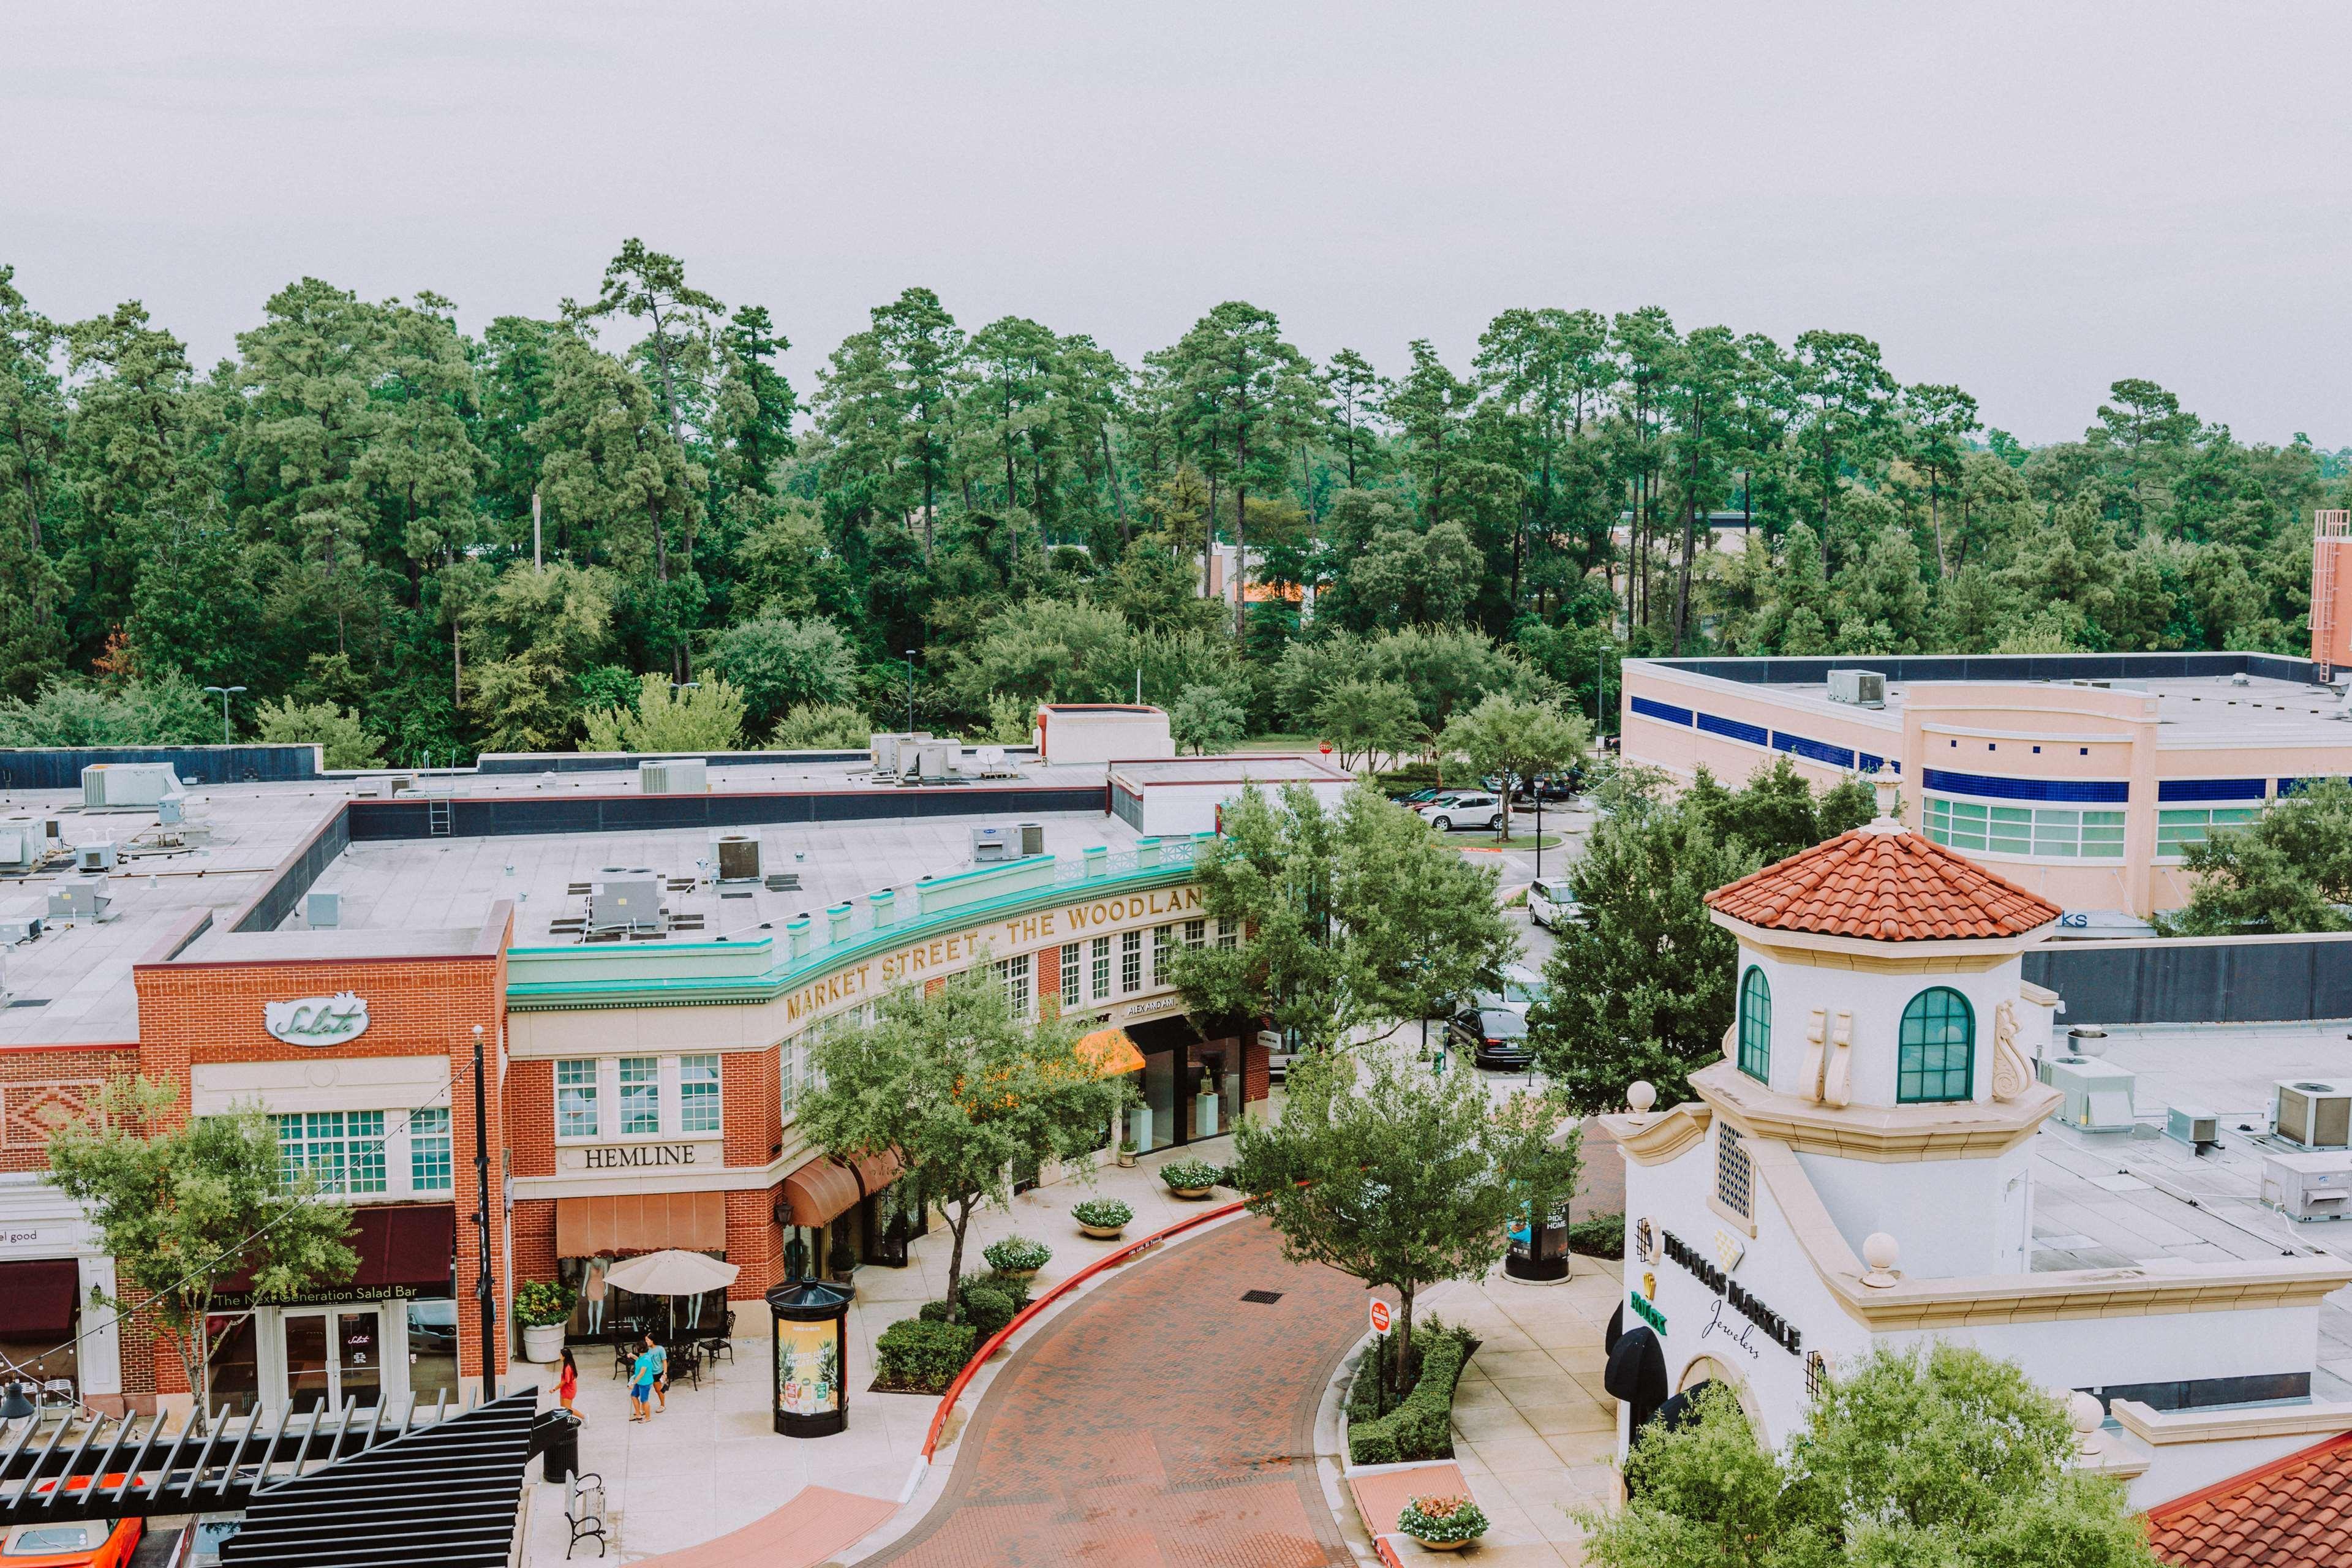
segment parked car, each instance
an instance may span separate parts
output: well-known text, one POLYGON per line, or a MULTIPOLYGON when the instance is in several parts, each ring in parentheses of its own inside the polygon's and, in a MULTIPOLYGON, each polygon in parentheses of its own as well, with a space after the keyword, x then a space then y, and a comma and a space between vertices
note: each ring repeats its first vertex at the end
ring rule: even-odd
POLYGON ((1539 879, 1530 882, 1528 893, 1528 906, 1531 923, 1555 931, 1564 924, 1581 923, 1583 913, 1570 884, 1559 879, 1539 879))
POLYGON ((1457 1012, 1450 1022, 1449 1036, 1455 1047, 1468 1054, 1476 1067, 1491 1068, 1524 1068, 1531 1060, 1526 1019, 1521 1013, 1509 1007, 1471 1005, 1457 1012))
POLYGON ((1505 967, 1493 988, 1481 990, 1474 994, 1469 1005, 1479 1010, 1501 1009, 1515 1013, 1524 1019, 1533 1005, 1548 996, 1548 985, 1541 974, 1523 965, 1512 964, 1505 967))
POLYGON ((24 1524, 12 1528, 0 1540, 0 1560, 9 1568, 127 1568, 143 1534, 143 1520, 135 1517, 116 1521, 95 1520, 24 1524))
POLYGON ((1435 831, 1445 834, 1458 827, 1482 826, 1490 829, 1500 828, 1502 818, 1501 802, 1496 795, 1484 792, 1454 792, 1441 796, 1418 808, 1435 831))
POLYGON ((218 1568, 221 1562, 221 1543, 239 1532, 245 1517, 242 1511, 203 1514, 183 1530, 173 1546, 166 1568, 218 1568))
POLYGON ((1411 808, 1417 808, 1447 792, 1437 786, 1427 786, 1416 790, 1392 795, 1391 799, 1396 803, 1411 808))

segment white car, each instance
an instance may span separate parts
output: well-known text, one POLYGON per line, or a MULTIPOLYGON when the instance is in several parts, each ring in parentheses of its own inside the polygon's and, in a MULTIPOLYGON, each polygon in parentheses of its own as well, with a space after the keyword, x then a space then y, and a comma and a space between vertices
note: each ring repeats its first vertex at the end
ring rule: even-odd
POLYGON ((1496 795, 1484 792, 1455 792, 1442 795, 1417 808, 1436 832, 1446 833, 1460 827, 1484 827, 1491 830, 1499 828, 1502 821, 1501 803, 1496 795))
POLYGON ((1563 924, 1580 924, 1583 918, 1581 908, 1575 899, 1570 883, 1556 879, 1536 879, 1529 884, 1527 900, 1530 919, 1535 925, 1556 931, 1563 924))

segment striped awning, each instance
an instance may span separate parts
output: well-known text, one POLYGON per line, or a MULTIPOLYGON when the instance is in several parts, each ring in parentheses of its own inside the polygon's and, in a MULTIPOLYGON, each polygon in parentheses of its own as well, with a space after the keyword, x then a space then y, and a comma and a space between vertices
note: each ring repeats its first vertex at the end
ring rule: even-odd
POLYGON ((1081 1037, 1076 1047, 1077 1055, 1091 1065, 1097 1077, 1113 1077, 1141 1070, 1144 1067, 1143 1056, 1125 1030, 1115 1026, 1096 1030, 1081 1037))
POLYGON ((726 1248, 725 1194, 716 1192, 658 1194, 629 1194, 558 1198, 556 1207, 556 1255, 560 1258, 585 1258, 676 1249, 698 1252, 723 1252, 726 1248))

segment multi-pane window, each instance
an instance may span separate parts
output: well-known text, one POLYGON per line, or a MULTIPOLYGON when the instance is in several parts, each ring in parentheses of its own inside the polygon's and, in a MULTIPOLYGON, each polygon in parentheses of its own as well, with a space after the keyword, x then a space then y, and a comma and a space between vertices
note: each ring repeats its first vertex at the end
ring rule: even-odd
POLYGON ((1016 1017, 1026 1017, 1030 1012, 1030 956, 1024 953, 999 963, 995 967, 1003 986, 1008 1010, 1016 1017))
POLYGON ((681 1133, 715 1132, 721 1130, 719 1057, 713 1054, 688 1056, 679 1058, 679 1107, 681 1133))
POLYGON ((1929 795, 1925 800, 1925 819, 1927 836, 1936 842, 1964 852, 1994 853, 2056 859, 2121 859, 2124 855, 2125 813, 2043 806, 2001 805, 1929 795))
POLYGON ((2205 840, 2213 829, 2241 826, 2253 820, 2260 813, 2253 807, 2166 809, 2158 810, 2157 856, 2163 858, 2183 857, 2190 846, 2205 840))
POLYGON ((1111 941, 1108 936, 1093 938, 1090 950, 1090 994, 1093 999, 1098 1001, 1105 999, 1110 994, 1111 969, 1111 941))
POLYGON ((656 1134, 660 1131, 659 1081, 659 1058, 620 1058, 619 1068, 621 1132, 625 1134, 656 1134))
POLYGON ((1171 964, 1175 939, 1173 925, 1161 925, 1154 929, 1152 965, 1154 984, 1166 985, 1171 983, 1171 964))
POLYGON ((598 1062, 593 1059, 568 1059, 556 1062, 557 1102, 557 1130, 559 1137, 593 1137, 600 1133, 598 1094, 598 1062))
POLYGON ((1738 1007, 1738 1065, 1742 1072, 1758 1080, 1769 1082, 1770 1067, 1770 987, 1760 966, 1751 965, 1747 971, 1740 988, 1738 1007))
POLYGON ((446 1107, 414 1110, 408 1116, 412 1190, 418 1192, 450 1191, 453 1187, 453 1162, 450 1111, 446 1107))
POLYGON ((782 1120, 789 1123, 795 1118, 796 1081, 803 1047, 799 1040, 783 1043, 779 1048, 781 1110, 782 1120))
POLYGON ((282 1177, 291 1185, 307 1172, 315 1177, 320 1192, 341 1194, 383 1193, 387 1190, 383 1111, 322 1111, 282 1115, 275 1118, 279 1143, 282 1177))
POLYGON ((1130 930, 1121 935, 1121 993, 1133 993, 1142 988, 1142 933, 1140 930, 1130 930))
POLYGON ((1972 1097, 1973 1057, 1973 1016, 1966 997, 1948 987, 1934 987, 1916 995, 1906 1006, 1901 1019, 1898 1049, 1898 1102, 1906 1103, 1965 1100, 1972 1097))
POLYGON ((1753 1219, 1751 1161, 1738 1130, 1726 1122, 1718 1122, 1717 1160, 1716 1177, 1716 1197, 1724 1206, 1743 1218, 1753 1219))
POLYGON ((1233 949, 1237 946, 1240 931, 1240 922, 1220 916, 1217 920, 1217 931, 1216 942, 1218 947, 1223 949, 1233 949))
POLYGON ((1082 977, 1079 942, 1065 943, 1060 950, 1060 985, 1062 1005, 1066 1009, 1075 1008, 1080 1004, 1082 977))
POLYGON ((1184 921, 1184 942, 1187 948, 1197 950, 1204 945, 1206 923, 1204 920, 1194 919, 1184 921))

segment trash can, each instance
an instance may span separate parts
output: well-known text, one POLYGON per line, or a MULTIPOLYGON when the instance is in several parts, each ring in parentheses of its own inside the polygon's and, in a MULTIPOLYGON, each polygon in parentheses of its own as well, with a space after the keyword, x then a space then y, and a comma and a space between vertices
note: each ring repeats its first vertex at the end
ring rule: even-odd
POLYGON ((569 1481, 579 1470, 579 1433, 583 1424, 580 1418, 560 1409, 541 1413, 535 1421, 531 1446, 543 1456, 542 1478, 546 1482, 560 1484, 569 1481))

